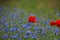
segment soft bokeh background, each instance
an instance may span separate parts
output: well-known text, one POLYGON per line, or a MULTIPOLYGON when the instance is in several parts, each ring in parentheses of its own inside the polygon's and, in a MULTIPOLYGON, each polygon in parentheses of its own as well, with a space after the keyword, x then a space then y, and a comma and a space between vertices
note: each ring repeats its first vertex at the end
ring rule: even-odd
MULTIPOLYGON (((55 31, 54 31, 56 27, 52 26, 54 27, 50 27, 49 22, 48 23, 44 23, 47 22, 49 20, 55 20, 60 19, 60 0, 0 0, 0 40, 8 40, 6 39, 11 40, 36 40, 35 38, 32 37, 33 38, 29 37, 31 38, 25 37, 29 39, 26 39, 24 38, 25 34, 26 31, 29 30, 33 32, 35 32, 36 31, 37 32, 36 30, 33 30, 35 26, 37 26, 37 29, 38 29, 39 33, 38 31, 37 35, 37 40, 55 40, 60 40, 60 35, 59 37, 60 33, 57 32, 58 33, 57 37, 55 34, 54 36, 55 31), (36 16, 38 21, 38 25, 33 25, 35 24, 33 23, 29 26, 33 26, 29 29, 27 29, 23 28, 22 24, 23 25, 28 23, 27 20, 27 19, 29 15, 35 15, 36 16), (15 28, 16 26, 17 24, 17 28, 21 29, 22 30, 26 30, 23 32, 19 33, 20 31, 18 32, 14 31, 16 32, 10 32, 10 29, 9 31, 8 29, 13 28, 11 27, 15 28), (45 35, 44 34, 44 38, 41 33, 43 32, 40 32, 42 30, 42 28, 41 30, 39 29, 38 28, 39 28, 42 27, 43 27, 45 31, 44 32, 46 31, 47 32, 45 37, 45 35), (10 35, 16 35, 14 34, 18 33, 19 36, 19 37, 15 39, 16 38, 11 37, 10 39, 10 35), (6 38, 3 38, 7 36, 3 36, 4 34, 8 34, 9 36, 9 38, 5 39, 6 38), (8 30, 8 32, 3 31, 6 29, 4 28, 9 28, 6 30, 8 30), (49 30, 46 28, 48 25, 49 30), (11 23, 10 24, 10 22, 11 22, 11 23), (14 27, 14 25, 15 25, 15 26, 14 27), (51 31, 52 31, 52 32, 51 33, 51 31), (2 39, 1 37, 2 36, 2 39)), ((60 32, 60 30, 58 31, 60 32)), ((27 25, 25 25, 25 26, 26 26, 27 25)), ((31 35, 30 34, 30 36, 31 36, 31 35)), ((34 36, 35 37, 36 35, 34 36)))
MULTIPOLYGON (((29 12, 37 13, 36 14, 38 16, 38 15, 41 16, 42 15, 42 16, 51 15, 51 16, 54 15, 54 10, 60 10, 59 6, 60 7, 60 0, 2 0, 0 1, 0 6, 3 6, 6 7, 7 9, 10 9, 12 12, 14 7, 18 7, 19 9, 23 9, 29 12), (41 11, 44 11, 44 15, 43 14, 39 15, 41 11), (50 11, 51 11, 51 12, 50 11), (52 14, 52 15, 51 15, 52 14)), ((59 17, 55 15, 55 16, 53 16, 52 18, 56 18, 56 17, 59 17)), ((55 12, 56 12, 56 11, 55 12)), ((51 18, 51 17, 50 18, 51 18)))

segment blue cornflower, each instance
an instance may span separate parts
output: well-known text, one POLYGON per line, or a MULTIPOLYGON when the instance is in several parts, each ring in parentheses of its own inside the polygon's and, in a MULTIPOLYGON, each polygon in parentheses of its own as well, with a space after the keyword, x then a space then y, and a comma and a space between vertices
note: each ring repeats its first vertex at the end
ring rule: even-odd
POLYGON ((10 23, 6 22, 4 24, 7 28, 9 24, 10 23))
POLYGON ((1 7, 0 10, 4 10, 5 8, 6 7, 1 7))
POLYGON ((31 22, 27 23, 27 26, 30 26, 31 24, 31 22))
POLYGON ((49 18, 45 23, 45 24, 49 24, 50 20, 49 18))
POLYGON ((48 24, 50 22, 45 22, 45 24, 48 24))
POLYGON ((41 31, 45 31, 45 30, 42 26, 41 31))
POLYGON ((25 35, 24 38, 29 38, 29 36, 27 35, 25 35))
POLYGON ((42 35, 45 35, 46 33, 46 31, 42 31, 42 35))
POLYGON ((30 29, 31 27, 32 26, 28 26, 27 29, 30 29))
POLYGON ((39 18, 36 18, 36 20, 39 20, 39 18))
POLYGON ((26 24, 29 26, 31 26, 32 22, 30 22, 26 24))
POLYGON ((17 24, 13 24, 14 28, 15 27, 19 26, 17 24))
POLYGON ((18 38, 18 40, 22 40, 22 38, 18 38))
POLYGON ((47 25, 46 24, 46 28, 49 29, 51 27, 47 25))
POLYGON ((20 18, 18 19, 18 23, 20 23, 24 21, 22 20, 24 19, 20 18))
POLYGON ((20 28, 17 28, 17 31, 21 32, 20 28))
POLYGON ((1 38, 5 38, 3 39, 8 38, 8 34, 4 34, 1 38))
POLYGON ((26 28, 29 29, 32 27, 28 24, 25 25, 27 25, 26 28))
POLYGON ((18 30, 18 28, 10 28, 10 29, 12 32, 18 30))
POLYGON ((0 8, 1 11, 3 9, 1 8, 0 8))
POLYGON ((9 37, 16 39, 14 38, 18 38, 18 36, 16 35, 12 36, 12 35, 9 37))
POLYGON ((42 35, 45 35, 46 33, 45 29, 42 27, 41 32, 42 30, 42 35))
POLYGON ((39 31, 35 31, 34 33, 35 35, 39 33, 37 32, 41 32, 39 31))
POLYGON ((8 17, 4 16, 3 15, 2 20, 7 20, 7 18, 8 17))
POLYGON ((8 28, 4 28, 4 29, 7 33, 9 30, 8 28))
POLYGON ((27 25, 25 24, 21 26, 25 28, 27 25))
POLYGON ((5 20, 1 19, 1 23, 3 23, 4 25, 5 20))
POLYGON ((13 19, 15 20, 18 19, 19 15, 15 14, 14 15, 13 19))
POLYGON ((31 32, 29 33, 30 37, 33 33, 31 32))
POLYGON ((28 26, 29 25, 25 24, 21 26, 24 28, 27 28, 28 26))
POLYGON ((33 38, 37 38, 37 36, 35 35, 30 36, 33 38))
POLYGON ((9 14, 9 17, 12 18, 14 17, 14 14, 9 14))
POLYGON ((56 27, 55 32, 59 32, 59 29, 57 28, 56 27))
POLYGON ((23 19, 21 18, 18 20, 23 21, 23 19))
POLYGON ((38 30, 38 27, 34 27, 34 30, 38 30))
POLYGON ((58 35, 59 31, 59 29, 57 27, 55 30, 55 35, 58 35))
POLYGON ((29 30, 27 30, 26 33, 28 35, 32 32, 29 30))

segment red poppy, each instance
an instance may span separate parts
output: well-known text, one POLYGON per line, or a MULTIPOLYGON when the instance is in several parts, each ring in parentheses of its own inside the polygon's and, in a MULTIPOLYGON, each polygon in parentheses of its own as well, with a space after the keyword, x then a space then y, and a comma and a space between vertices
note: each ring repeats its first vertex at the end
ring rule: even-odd
POLYGON ((57 24, 53 21, 50 21, 50 25, 52 26, 57 24))
POLYGON ((36 17, 37 16, 29 16, 28 21, 29 22, 37 22, 36 17))
POLYGON ((58 20, 56 20, 56 26, 59 27, 60 27, 60 19, 58 20))

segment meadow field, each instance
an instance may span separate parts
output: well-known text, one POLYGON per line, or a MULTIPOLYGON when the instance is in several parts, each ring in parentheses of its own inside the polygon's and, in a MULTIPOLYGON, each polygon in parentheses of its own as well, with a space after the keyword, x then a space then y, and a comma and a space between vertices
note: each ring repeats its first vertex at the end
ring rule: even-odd
POLYGON ((60 1, 58 0, 0 0, 0 40, 60 40, 60 28, 56 27, 57 26, 52 26, 49 24, 50 20, 54 20, 55 22, 55 20, 60 19, 60 1), (36 23, 28 22, 28 17, 31 15, 33 15, 37 17, 36 19, 39 21, 36 23))

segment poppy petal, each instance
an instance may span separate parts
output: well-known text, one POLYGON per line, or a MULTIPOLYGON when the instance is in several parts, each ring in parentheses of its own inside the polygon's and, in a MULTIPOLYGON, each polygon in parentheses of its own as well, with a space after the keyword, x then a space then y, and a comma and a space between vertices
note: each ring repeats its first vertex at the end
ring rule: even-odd
POLYGON ((53 21, 50 21, 50 25, 52 25, 52 26, 57 24, 53 21))

